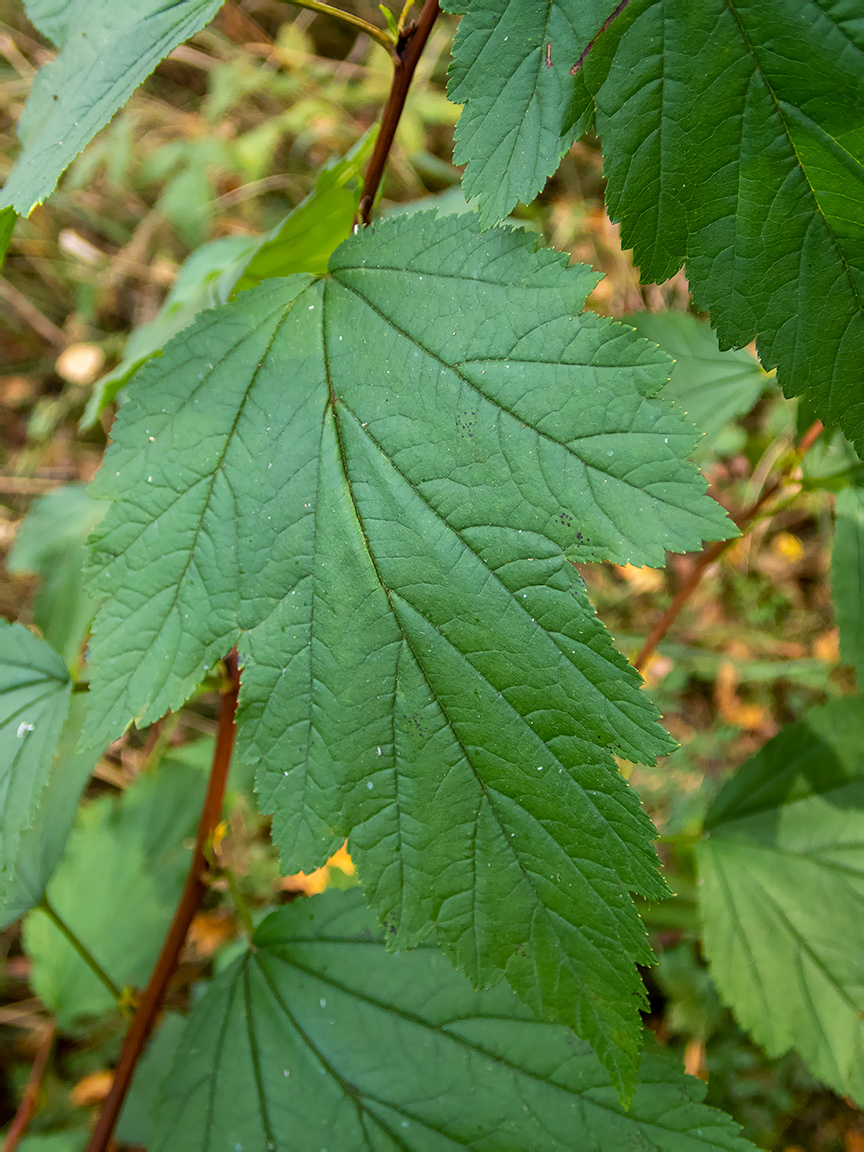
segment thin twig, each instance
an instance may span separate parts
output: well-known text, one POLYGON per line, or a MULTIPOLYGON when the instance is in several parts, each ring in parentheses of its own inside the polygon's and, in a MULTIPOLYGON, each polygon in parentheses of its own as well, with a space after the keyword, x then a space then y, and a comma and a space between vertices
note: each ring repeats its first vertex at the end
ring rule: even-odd
MULTIPOLYGON (((737 537, 717 542, 697 557, 670 605, 649 635, 634 662, 636 668, 641 672, 659 644, 699 584, 705 572, 735 541, 737 537)), ((823 430, 822 421, 816 421, 802 437, 797 447, 791 464, 780 472, 753 503, 732 519, 742 532, 754 521, 787 480, 791 470, 799 465, 823 430)))
POLYGON ((147 986, 140 998, 136 1012, 125 1038, 110 1091, 104 1103, 97 1123, 87 1147, 87 1152, 106 1152, 136 1067, 161 1009, 169 981, 175 970, 192 920, 206 891, 207 850, 220 819, 225 789, 235 736, 235 716, 239 687, 239 670, 236 649, 225 660, 229 683, 221 702, 218 730, 209 780, 201 815, 195 848, 183 892, 157 962, 147 986))
POLYGON ((376 26, 354 14, 335 7, 320 0, 288 0, 293 4, 320 14, 328 15, 349 24, 365 33, 374 39, 389 51, 393 48, 394 42, 389 31, 376 26))
POLYGON ((44 894, 38 906, 51 921, 114 999, 119 1003, 123 998, 123 992, 56 910, 44 894))
POLYGON ((360 202, 360 220, 365 226, 370 223, 372 209, 416 68, 439 13, 439 0, 426 0, 417 20, 410 23, 402 32, 392 52, 394 64, 394 73, 389 95, 382 117, 381 125, 367 170, 364 185, 364 194, 360 202))
POLYGON ((47 1026, 35 1058, 24 1093, 3 1145, 2 1152, 15 1152, 28 1127, 36 1108, 41 1081, 56 1037, 56 1026, 52 1024, 47 1026))

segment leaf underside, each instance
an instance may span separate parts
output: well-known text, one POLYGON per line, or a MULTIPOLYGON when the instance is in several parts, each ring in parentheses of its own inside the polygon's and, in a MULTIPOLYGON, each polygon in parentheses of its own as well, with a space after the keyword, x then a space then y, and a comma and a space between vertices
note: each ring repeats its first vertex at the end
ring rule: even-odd
POLYGON ((216 1152, 217 1148, 429 1150, 571 1149, 586 1152, 643 1148, 666 1152, 753 1152, 729 1119, 700 1103, 705 1088, 663 1056, 646 1055, 631 1108, 625 1113, 605 1072, 588 1046, 559 1026, 538 1023, 503 986, 478 994, 429 946, 395 956, 388 953, 358 890, 303 900, 270 916, 256 932, 255 947, 212 983, 195 1008, 161 1089, 152 1152, 216 1152))
POLYGON ((864 792, 864 700, 846 696, 808 714, 803 720, 780 733, 729 782, 707 815, 710 836, 697 847, 703 938, 714 981, 740 1022, 773 1057, 795 1046, 814 1074, 842 1094, 864 1103, 864 792))
POLYGON ((615 767, 613 753, 650 762, 673 747, 630 669, 593 613, 571 559, 662 564, 665 549, 686 550, 730 533, 729 523, 686 458, 695 430, 654 394, 668 376, 668 359, 625 327, 579 311, 596 277, 508 228, 480 234, 474 217, 419 214, 392 220, 347 241, 334 255, 326 281, 305 275, 267 283, 201 318, 142 371, 120 416, 94 493, 115 501, 92 539, 93 593, 106 597, 92 640, 91 739, 113 739, 131 719, 145 723, 180 705, 214 661, 238 643, 243 667, 237 755, 257 767, 257 788, 287 872, 318 867, 347 835, 368 894, 398 949, 424 940, 431 933, 478 986, 506 976, 534 1009, 583 1031, 625 1084, 636 1064, 641 988, 634 964, 651 956, 627 891, 662 897, 648 818, 615 767))
POLYGON ((864 228, 860 208, 864 195, 864 19, 848 5, 801 0, 712 0, 693 6, 667 0, 590 0, 548 0, 453 0, 449 9, 465 13, 454 46, 450 96, 466 106, 457 131, 456 162, 467 163, 463 187, 478 199, 483 223, 501 220, 518 200, 532 201, 571 143, 594 124, 603 142, 608 208, 646 281, 664 282, 685 262, 696 306, 708 312, 724 346, 743 347, 756 337, 763 365, 776 368, 786 395, 808 395, 825 423, 839 424, 861 452, 864 447, 864 228))
POLYGON ((0 892, 13 875, 21 834, 31 827, 41 793, 48 779, 68 707, 71 683, 66 666, 50 646, 20 624, 11 624, 0 618, 0 892))
POLYGON ((42 66, 36 75, 18 128, 23 147, 0 194, 0 208, 11 205, 25 217, 52 192, 62 172, 170 51, 209 22, 222 5, 220 0, 134 0, 76 0, 60 5, 49 0, 29 0, 28 13, 39 28, 59 46, 57 58, 42 66))

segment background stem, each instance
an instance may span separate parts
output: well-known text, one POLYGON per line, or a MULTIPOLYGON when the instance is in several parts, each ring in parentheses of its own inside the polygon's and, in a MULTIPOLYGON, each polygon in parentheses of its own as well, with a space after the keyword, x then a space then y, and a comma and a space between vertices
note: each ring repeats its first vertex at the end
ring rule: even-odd
POLYGON ((222 697, 215 748, 194 851, 183 892, 157 962, 126 1035, 116 1069, 111 1090, 103 1105, 98 1121, 87 1147, 87 1152, 106 1152, 136 1067, 161 1008, 169 981, 176 969, 189 927, 206 890, 204 878, 207 868, 206 850, 219 821, 235 737, 235 717, 239 687, 239 672, 236 649, 225 660, 229 683, 222 697))

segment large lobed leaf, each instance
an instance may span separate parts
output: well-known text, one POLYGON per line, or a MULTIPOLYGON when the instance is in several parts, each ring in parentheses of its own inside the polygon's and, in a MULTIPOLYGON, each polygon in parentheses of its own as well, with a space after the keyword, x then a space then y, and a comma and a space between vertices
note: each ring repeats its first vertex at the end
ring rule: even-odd
POLYGON ((634 964, 651 955, 626 890, 662 896, 647 817, 615 767, 612 752, 648 761, 672 748, 637 680, 593 613, 571 559, 662 564, 665 548, 684 550, 729 533, 729 523, 686 458, 696 433, 668 404, 651 398, 666 379, 668 359, 621 325, 579 311, 596 278, 514 230, 479 233, 474 217, 420 214, 392 220, 347 241, 333 256, 327 281, 304 275, 267 283, 201 318, 142 371, 119 420, 94 492, 115 501, 93 538, 94 590, 105 598, 92 639, 92 740, 110 740, 132 719, 145 723, 182 704, 209 665, 238 642, 243 666, 237 754, 258 767, 258 790, 288 871, 318 867, 348 834, 366 888, 396 947, 417 944, 431 932, 478 985, 506 976, 530 1005, 583 1031, 625 1084, 636 1065, 641 987, 634 964))
POLYGON ((864 307, 864 228, 860 208, 864 195, 864 18, 850 5, 803 0, 713 0, 691 5, 672 0, 547 0, 453 0, 450 9, 465 13, 455 44, 450 97, 467 105, 457 132, 456 162, 466 163, 465 192, 477 197, 485 224, 502 218, 517 200, 531 201, 568 146, 594 123, 603 141, 608 207, 646 280, 664 281, 685 262, 695 302, 710 314, 724 346, 745 346, 756 336, 763 365, 776 366, 786 395, 809 394, 826 423, 838 423, 860 449, 864 444, 864 307))
POLYGON ((701 1104, 705 1088, 662 1056, 646 1056, 632 1106, 625 1113, 605 1072, 588 1046, 563 1027, 537 1023, 504 987, 477 994, 431 947, 389 956, 357 889, 301 901, 272 915, 256 930, 254 945, 210 986, 195 1008, 159 1094, 153 1152, 213 1151, 230 1148, 391 1150, 439 1152, 449 1149, 608 1152, 613 1149, 652 1149, 658 1152, 753 1152, 729 1118, 701 1104))
POLYGON ((71 681, 64 663, 51 647, 20 624, 11 624, 0 618, 0 894, 13 876, 21 835, 32 826, 40 796, 49 778, 56 748, 68 709, 71 681))
POLYGON ((772 1057, 795 1046, 814 1073, 841 1094, 864 1103, 864 737, 864 698, 846 697, 814 711, 770 741, 725 787, 707 816, 708 838, 698 846, 701 912, 704 922, 704 944, 715 982, 740 1021, 772 1057))
POLYGON ((13 206, 19 214, 27 215, 52 192, 63 170, 110 119, 165 55, 208 23, 221 7, 221 0, 136 0, 132 3, 125 0, 27 0, 25 7, 34 24, 59 47, 58 56, 38 71, 18 126, 23 147, 0 194, 0 207, 13 206))

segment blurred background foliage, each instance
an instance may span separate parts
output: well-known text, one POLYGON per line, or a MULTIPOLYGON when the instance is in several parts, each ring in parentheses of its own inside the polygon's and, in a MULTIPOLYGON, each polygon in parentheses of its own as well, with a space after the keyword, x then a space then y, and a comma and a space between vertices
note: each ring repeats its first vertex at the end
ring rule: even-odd
MULTIPOLYGON (((388 89, 391 66, 383 49, 334 21, 276 0, 228 0, 214 24, 172 53, 69 170, 52 199, 17 226, 0 290, 0 612, 41 629, 74 664, 89 622, 80 582, 80 548, 96 511, 80 488, 97 470, 111 420, 111 406, 86 431, 79 423, 98 380, 122 362, 130 332, 153 321, 188 255, 206 241, 251 239, 273 228, 311 192, 320 167, 345 154, 376 121, 388 89)), ((653 1007, 648 1023, 659 1043, 678 1052, 688 1071, 708 1081, 708 1101, 730 1111, 759 1147, 796 1152, 864 1152, 864 1117, 813 1081, 794 1054, 772 1062, 740 1032, 717 996, 699 951, 691 848, 705 812, 723 780, 765 741, 810 706, 852 688, 851 670, 840 667, 829 580, 833 495, 858 467, 841 438, 826 432, 759 521, 711 569, 645 670, 646 681, 681 749, 654 769, 621 763, 656 823, 676 899, 643 910, 660 963, 646 975, 653 1007)), ((643 286, 605 211, 599 142, 577 143, 539 201, 518 213, 521 224, 605 275, 588 302, 598 312, 632 321, 679 359, 669 392, 708 433, 694 454, 719 500, 734 512, 756 499, 813 418, 785 399, 747 351, 720 355, 708 326, 689 317, 689 290, 683 272, 662 286, 643 286)), ((175 811, 196 802, 209 756, 217 697, 215 677, 178 717, 116 742, 99 762, 49 896, 70 922, 96 926, 107 917, 129 955, 107 958, 118 982, 139 981, 159 944, 189 848, 175 811), (131 845, 153 874, 124 876, 120 862, 131 845)), ((14 1116, 38 1051, 52 1049, 25 1152, 71 1152, 82 1147, 93 1112, 106 1093, 125 1022, 38 911, 0 935, 0 1126, 14 1116)), ((249 780, 233 779, 208 900, 195 922, 168 1006, 185 1008, 198 980, 225 963, 240 928, 238 906, 254 921, 266 905, 355 881, 345 850, 313 877, 281 877, 249 780)), ((444 207, 460 207, 459 172, 451 163, 452 130, 459 113, 444 93, 453 20, 437 25, 411 91, 384 188, 383 211, 433 196, 444 207)), ((672 597, 692 559, 672 556, 666 570, 587 565, 582 570, 599 613, 631 659, 672 597)), ((14 127, 36 68, 52 56, 50 47, 28 24, 16 0, 0 0, 0 180, 4 179, 17 149, 14 127)), ((127 1148, 144 1144, 154 1059, 143 1068, 119 1132, 127 1148)), ((356 0, 353 9, 369 21, 383 22, 374 4, 356 0)), ((158 1042, 169 1046, 172 1016, 168 1016, 158 1042)))

